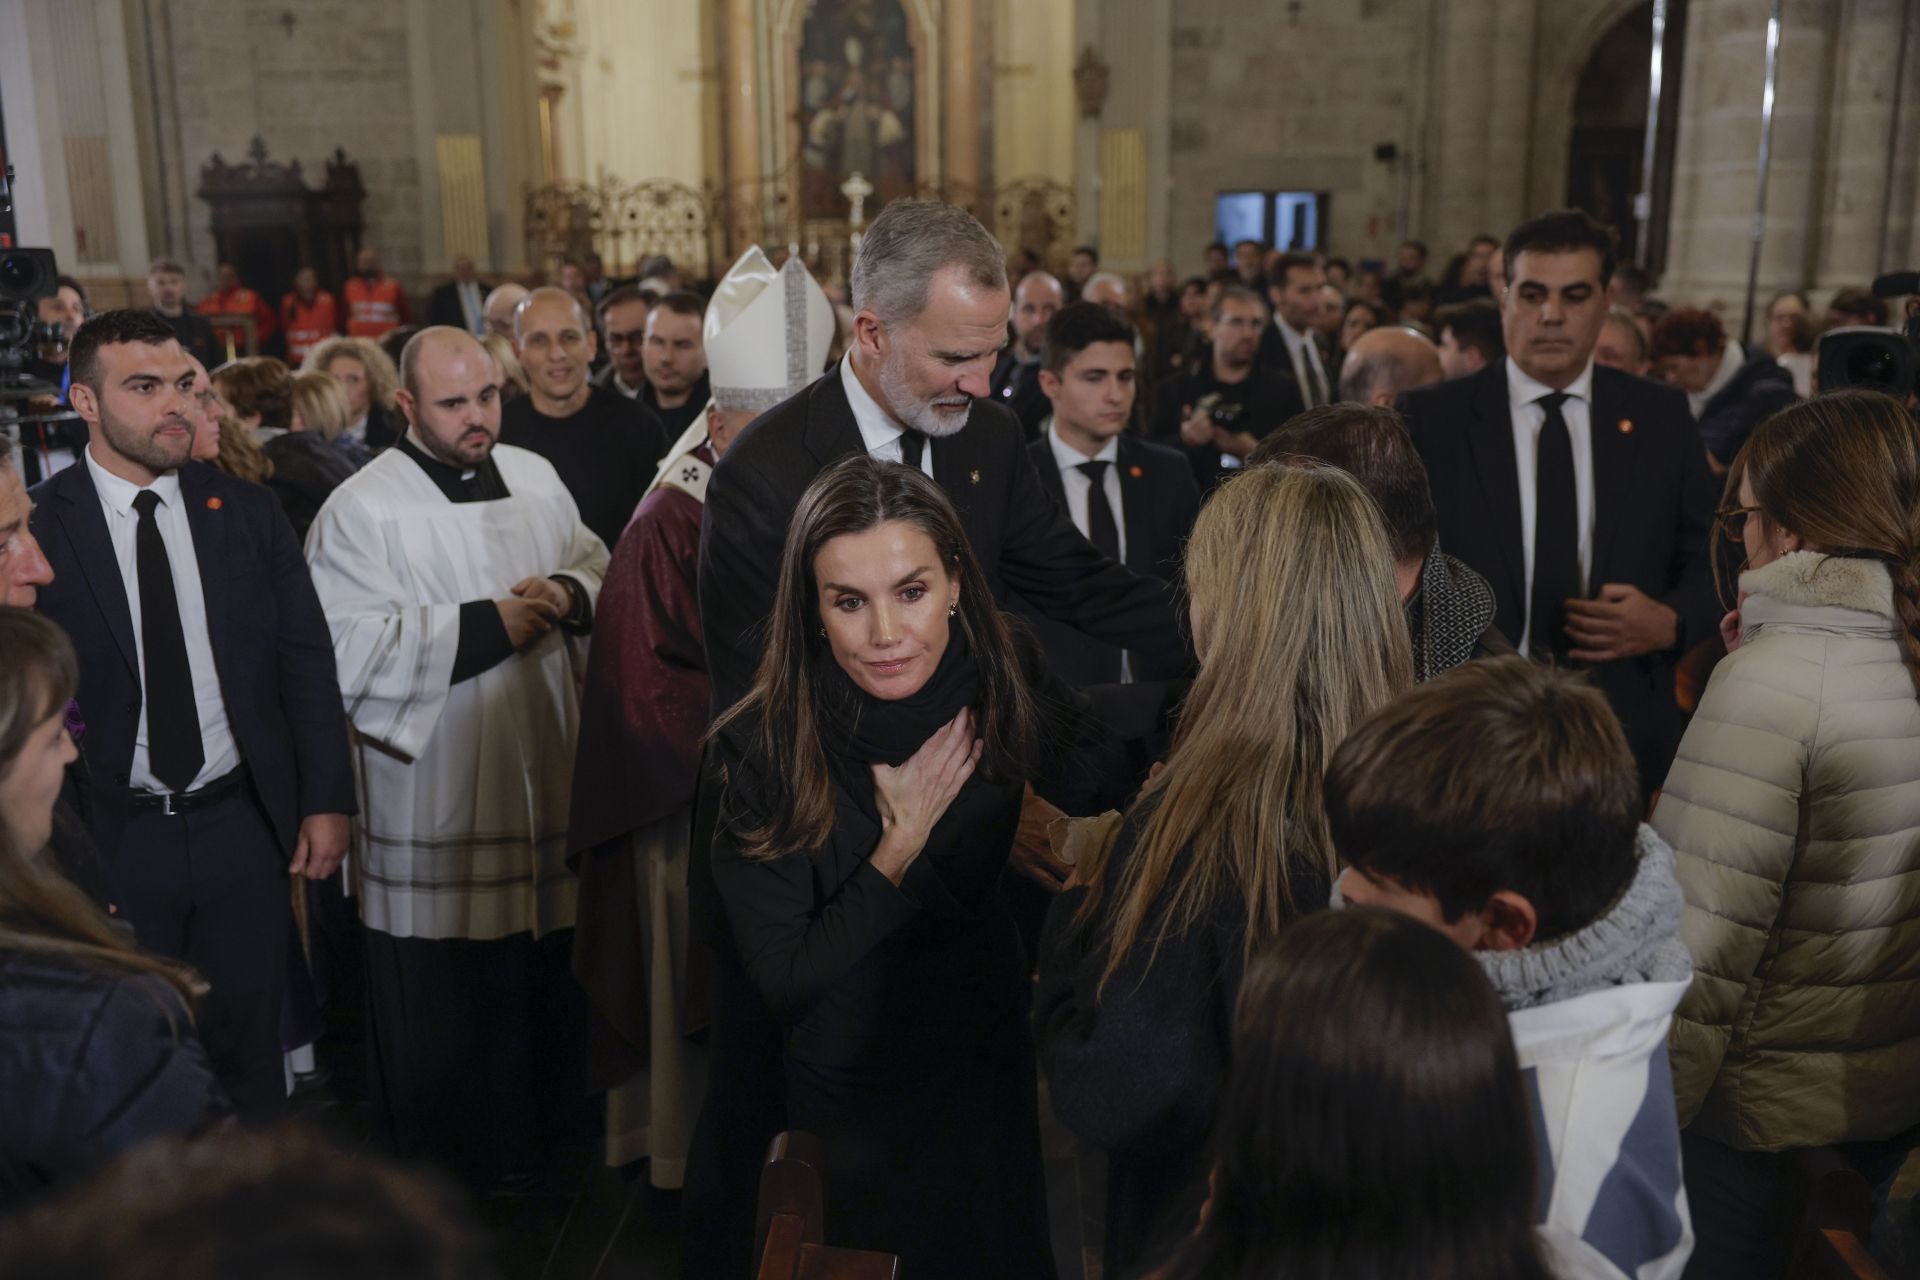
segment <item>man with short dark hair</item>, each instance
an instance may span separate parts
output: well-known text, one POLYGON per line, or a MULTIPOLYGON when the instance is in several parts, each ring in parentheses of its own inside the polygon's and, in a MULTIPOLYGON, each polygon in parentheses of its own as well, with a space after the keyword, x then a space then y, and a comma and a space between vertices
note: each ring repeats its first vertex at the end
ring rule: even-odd
POLYGON ((1224 243, 1217 241, 1208 244, 1203 251, 1203 276, 1209 281, 1226 279, 1235 275, 1228 248, 1224 243))
POLYGON ((1030 440, 1036 438, 1049 409, 1049 401, 1038 384, 1048 322, 1066 302, 1065 289, 1057 278, 1045 271, 1034 271, 1025 276, 1013 290, 1013 321, 1014 341, 1002 352, 989 384, 991 394, 1011 409, 1019 419, 1030 440))
POLYGON ((645 322, 644 365, 646 382, 639 399, 661 422, 664 432, 663 446, 677 440, 709 400, 709 382, 701 330, 707 304, 697 295, 683 290, 665 295, 650 308, 645 322))
POLYGON ((349 336, 377 339, 412 321, 409 302, 400 282, 384 272, 377 252, 372 246, 362 245, 356 253, 354 274, 343 284, 342 295, 347 312, 346 331, 349 336))
POLYGON ((1234 267, 1239 283, 1257 292, 1264 293, 1269 282, 1269 275, 1265 270, 1268 248, 1256 239, 1243 239, 1235 243, 1233 250, 1234 267))
POLYGON ((1073 250, 1069 260, 1067 288, 1072 300, 1077 300, 1082 289, 1099 268, 1100 258, 1097 248, 1091 245, 1080 245, 1073 250))
MULTIPOLYGON (((1110 558, 1142 576, 1177 582, 1181 551, 1198 512, 1199 492, 1186 458, 1178 451, 1128 434, 1137 386, 1133 328, 1096 302, 1072 303, 1051 317, 1044 331, 1044 362, 1037 381, 1052 408, 1029 452, 1044 487, 1065 509, 1076 528, 1110 558)), ((1081 686, 1178 677, 1185 663, 1137 658, 1034 611, 1016 606, 1030 621, 1055 670, 1070 683, 1081 686)))
POLYGON ((588 372, 598 339, 578 298, 550 285, 531 292, 513 316, 516 351, 530 382, 529 394, 507 405, 501 415, 500 441, 538 454, 550 461, 575 498, 583 521, 610 548, 614 546, 650 483, 668 444, 661 422, 648 407, 590 383, 588 372))
POLYGON ((485 300, 492 287, 479 277, 473 257, 461 252, 452 258, 452 278, 436 287, 430 297, 427 313, 427 324, 459 328, 478 336, 487 333, 485 300))
POLYGON ((230 347, 238 357, 266 350, 277 329, 274 311, 261 296, 242 282, 237 266, 231 262, 222 262, 217 266, 215 290, 201 299, 194 309, 214 325, 216 344, 224 350, 230 347), (224 317, 234 321, 244 316, 254 321, 253 345, 250 350, 246 344, 244 327, 238 324, 221 325, 216 322, 224 317))
POLYGON ((1885 300, 1875 296, 1870 289, 1859 287, 1846 287, 1837 291, 1829 302, 1824 325, 1825 329, 1854 326, 1885 326, 1888 322, 1888 308, 1885 300))
POLYGON ((1305 407, 1312 408, 1332 402, 1334 389, 1315 336, 1314 321, 1319 310, 1321 287, 1326 283, 1324 271, 1316 254, 1291 250, 1278 256, 1267 282, 1266 294, 1273 308, 1272 325, 1262 333, 1257 357, 1263 366, 1290 375, 1299 388, 1305 407))
POLYGON ((1251 453, 1259 440, 1306 407, 1292 376, 1258 363, 1257 356, 1267 322, 1266 308, 1257 294, 1239 284, 1223 287, 1211 313, 1212 358, 1160 386, 1151 433, 1165 444, 1183 446, 1203 496, 1251 453))
POLYGON ((1336 891, 1346 904, 1389 908, 1423 921, 1474 954, 1506 1006, 1534 1120, 1540 1187, 1535 1219, 1539 1243, 1554 1275, 1601 1280, 1679 1280, 1693 1247, 1667 1038, 1675 1008, 1690 986, 1693 966, 1679 931, 1684 903, 1670 847, 1645 823, 1634 759, 1604 697, 1579 675, 1508 657, 1464 665, 1396 697, 1355 728, 1334 755, 1324 785, 1333 847, 1347 866, 1336 891))
POLYGON ((285 1107, 279 1019, 292 921, 288 875, 324 880, 341 865, 355 808, 341 699, 324 615, 290 528, 271 493, 189 460, 198 420, 192 364, 165 320, 146 311, 107 311, 83 324, 72 345, 72 403, 91 429, 85 458, 35 489, 32 527, 54 575, 39 588, 39 608, 68 632, 79 656, 93 837, 110 870, 120 907, 145 948, 191 963, 212 985, 198 1023, 211 1060, 243 1116, 269 1119, 285 1107))
POLYGON ((647 320, 654 301, 636 285, 625 285, 612 290, 598 303, 597 318, 609 358, 606 364, 592 379, 594 384, 633 400, 640 398, 646 388, 645 351, 647 320))
POLYGON ((1608 298, 1610 306, 1621 306, 1633 311, 1645 302, 1652 286, 1652 278, 1645 268, 1630 260, 1617 264, 1608 283, 1608 298))
POLYGON ((1438 350, 1445 377, 1451 379, 1465 376, 1502 360, 1505 352, 1499 305, 1484 297, 1441 307, 1433 316, 1433 325, 1439 336, 1438 350))
POLYGON ((1427 245, 1423 241, 1409 239, 1401 243, 1396 250, 1395 269, 1384 281, 1385 300, 1398 307, 1411 289, 1419 288, 1431 289, 1432 282, 1426 273, 1429 254, 1427 245))
POLYGON ((1428 475, 1411 438, 1393 408, 1343 403, 1303 412, 1262 441, 1247 462, 1252 467, 1290 456, 1314 459, 1344 469, 1364 487, 1379 509, 1395 556, 1394 572, 1411 631, 1416 680, 1425 680, 1469 660, 1513 653, 1512 647, 1494 624, 1495 598, 1486 580, 1461 561, 1441 551, 1428 475))
POLYGON ((476 337, 452 327, 429 327, 403 349, 398 404, 409 426, 399 441, 331 493, 306 542, 314 580, 326 608, 353 726, 363 817, 356 850, 357 898, 366 929, 373 1124, 400 1155, 440 1157, 479 1185, 523 1183, 539 1170, 581 1104, 584 1004, 568 970, 576 891, 565 857, 572 756, 579 711, 577 668, 608 558, 550 462, 500 442, 499 368, 476 337))
POLYGON ((1623 722, 1648 795, 1663 781, 1681 730, 1673 676, 1678 655, 1714 630, 1720 613, 1711 586, 1712 496, 1703 448, 1681 394, 1594 364, 1593 352, 1607 314, 1605 285, 1615 262, 1613 233, 1579 210, 1544 214, 1516 227, 1504 249, 1510 281, 1502 311, 1507 358, 1472 375, 1408 394, 1402 406, 1431 477, 1441 534, 1451 551, 1490 580, 1499 601, 1498 625, 1525 652, 1540 659, 1585 664, 1623 722))
POLYGON ((222 354, 217 347, 213 330, 206 318, 187 306, 185 272, 179 262, 170 258, 158 258, 151 263, 146 278, 146 287, 153 312, 165 321, 186 352, 210 367, 221 362, 222 354))

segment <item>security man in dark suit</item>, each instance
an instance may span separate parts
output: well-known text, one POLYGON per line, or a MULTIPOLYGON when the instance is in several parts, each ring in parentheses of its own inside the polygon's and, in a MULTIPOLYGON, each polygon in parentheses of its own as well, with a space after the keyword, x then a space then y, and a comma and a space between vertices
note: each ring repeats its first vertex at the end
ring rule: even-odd
MULTIPOLYGON (((841 364, 757 420, 731 446, 709 480, 700 551, 698 595, 715 708, 729 707, 748 691, 760 652, 760 629, 771 610, 788 522, 802 494, 823 467, 856 452, 921 468, 951 497, 996 599, 1014 591, 1038 612, 1151 662, 1180 662, 1185 655, 1171 592, 1165 584, 1133 573, 1094 547, 1042 488, 1015 417, 990 396, 989 379, 1007 334, 1010 305, 1003 250, 971 214, 939 202, 900 200, 885 208, 864 234, 850 280, 855 320, 852 346, 841 364)), ((746 1272, 755 1181, 766 1141, 782 1124, 779 1031, 745 977, 704 867, 703 814, 710 830, 714 800, 705 782, 696 810, 689 892, 696 921, 704 921, 713 964, 710 1100, 693 1138, 683 1208, 686 1244, 681 1274, 699 1277, 746 1272)), ((1032 866, 1032 874, 1065 876, 1065 868, 1032 866)))
POLYGON ((1607 312, 1606 284, 1614 264, 1614 234, 1580 211, 1539 215, 1515 229, 1504 247, 1508 284, 1501 303, 1507 358, 1470 375, 1411 392, 1401 401, 1430 475, 1442 543, 1494 585, 1499 630, 1536 659, 1589 668, 1623 723, 1648 795, 1662 784, 1682 729, 1673 682, 1678 655, 1714 630, 1719 612, 1711 583, 1713 495, 1704 452, 1683 394, 1594 363, 1592 355, 1607 312))
POLYGON ((1043 347, 1048 323, 1066 301, 1061 281, 1046 271, 1033 271, 1024 276, 1015 288, 1012 327, 1014 339, 1001 354, 990 380, 990 394, 1015 412, 1030 441, 1038 437, 1040 423, 1050 411, 1048 400, 1039 384, 1043 347))
MULTIPOLYGON (((1178 579, 1183 548, 1199 509, 1199 489, 1184 453, 1126 432, 1136 394, 1134 334, 1130 325, 1103 306, 1080 302, 1058 311, 1046 327, 1043 365, 1037 378, 1053 409, 1029 452, 1043 488, 1066 510, 1075 527, 1110 558, 1143 576, 1171 583, 1178 579)), ((1016 598, 1012 608, 1027 617, 1057 673, 1077 686, 1178 678, 1184 665, 1132 654, 1059 622, 1016 598)))
POLYGON ((195 372, 166 320, 150 312, 119 310, 88 319, 71 344, 72 406, 89 425, 91 441, 81 461, 35 488, 32 528, 55 575, 39 592, 39 609, 67 630, 79 656, 86 730, 81 743, 93 782, 89 819, 122 910, 144 947, 192 964, 210 983, 197 1028, 242 1117, 268 1119, 285 1107, 279 1024, 291 924, 290 874, 320 880, 338 868, 347 846, 354 797, 344 716, 328 629, 291 528, 270 492, 188 460, 198 415, 191 398, 195 372))

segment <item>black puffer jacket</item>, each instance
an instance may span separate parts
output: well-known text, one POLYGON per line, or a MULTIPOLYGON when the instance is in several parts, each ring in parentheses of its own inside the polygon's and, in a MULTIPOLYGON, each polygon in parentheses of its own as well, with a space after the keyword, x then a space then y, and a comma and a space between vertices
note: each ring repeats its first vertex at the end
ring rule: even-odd
POLYGON ((1763 352, 1748 361, 1728 384, 1708 400, 1697 423, 1698 435, 1714 458, 1722 465, 1729 464, 1756 427, 1774 413, 1798 400, 1791 373, 1763 352))
POLYGON ((17 952, 0 952, 0 1213, 13 1208, 46 1189, 78 1180, 126 1149, 157 1135, 193 1133, 223 1120, 231 1112, 179 999, 169 987, 152 976, 115 975, 60 958, 17 952))

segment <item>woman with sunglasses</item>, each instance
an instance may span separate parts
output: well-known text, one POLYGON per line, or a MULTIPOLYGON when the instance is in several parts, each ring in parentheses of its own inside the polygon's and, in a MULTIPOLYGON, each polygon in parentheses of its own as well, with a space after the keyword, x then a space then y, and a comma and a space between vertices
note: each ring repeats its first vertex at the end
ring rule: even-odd
POLYGON ((1710 679, 1652 817, 1658 833, 1674 846, 1687 905, 1683 929, 1697 974, 1673 1021, 1672 1066, 1682 1125, 1686 1185, 1697 1241, 1688 1277, 1781 1275, 1799 1213, 1793 1151, 1834 1145, 1884 1195, 1920 1123, 1920 845, 1920 427, 1900 402, 1875 391, 1828 395, 1785 409, 1759 426, 1732 462, 1721 529, 1746 552, 1737 608, 1723 626, 1730 651, 1710 679))

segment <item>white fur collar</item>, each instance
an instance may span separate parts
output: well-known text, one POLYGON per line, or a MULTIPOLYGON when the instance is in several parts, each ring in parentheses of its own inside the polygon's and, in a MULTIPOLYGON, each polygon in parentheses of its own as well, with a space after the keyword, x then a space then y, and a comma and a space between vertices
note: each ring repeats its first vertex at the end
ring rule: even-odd
POLYGON ((1869 559, 1833 556, 1809 550, 1787 553, 1763 567, 1740 574, 1740 590, 1788 605, 1811 607, 1835 607, 1873 614, 1890 619, 1895 618, 1890 574, 1885 564, 1869 559))

